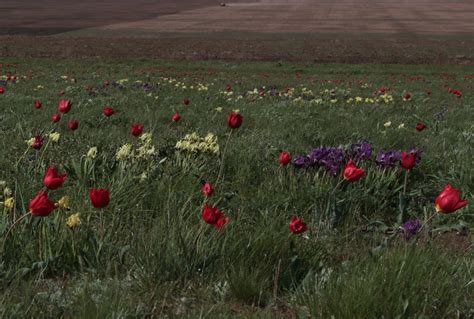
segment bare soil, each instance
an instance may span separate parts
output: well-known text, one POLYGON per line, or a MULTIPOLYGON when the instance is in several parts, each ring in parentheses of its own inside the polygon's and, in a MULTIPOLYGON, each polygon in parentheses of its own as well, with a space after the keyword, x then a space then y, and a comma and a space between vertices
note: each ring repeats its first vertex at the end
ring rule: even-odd
POLYGON ((149 58, 207 60, 211 59, 273 61, 281 60, 315 62, 372 63, 411 63, 474 64, 474 0, 307 0, 233 0, 222 7, 219 0, 154 1, 150 0, 108 0, 100 1, 84 0, 79 3, 65 0, 24 1, 4 0, 0 2, 0 11, 7 19, 0 19, 0 56, 68 58, 149 58))

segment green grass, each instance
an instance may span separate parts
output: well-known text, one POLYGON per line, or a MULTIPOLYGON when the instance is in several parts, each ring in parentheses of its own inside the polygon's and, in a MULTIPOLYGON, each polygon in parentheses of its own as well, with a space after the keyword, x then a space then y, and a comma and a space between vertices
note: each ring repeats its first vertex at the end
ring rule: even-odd
POLYGON ((0 177, 12 191, 16 206, 12 209, 0 208, 0 317, 74 317, 85 318, 162 316, 177 317, 314 317, 318 318, 467 317, 473 316, 473 274, 471 233, 474 213, 470 205, 451 215, 436 215, 420 234, 407 242, 399 232, 399 220, 416 218, 426 221, 434 211, 434 200, 448 182, 462 191, 463 198, 472 199, 473 85, 473 67, 445 66, 312 65, 281 63, 196 63, 137 60, 121 61, 87 60, 12 60, 3 61, 2 75, 14 70, 6 63, 17 63, 18 84, 8 84, 0 100, 0 177), (345 148, 364 139, 373 143, 374 157, 380 149, 422 149, 422 160, 409 175, 406 194, 402 197, 404 173, 400 167, 383 171, 372 161, 359 164, 368 172, 365 178, 352 184, 344 183, 331 194, 342 176, 332 177, 322 169, 307 171, 277 164, 281 149, 295 156, 321 146, 345 148), (26 218, 7 233, 14 221, 28 212, 28 203, 43 186, 42 179, 48 165, 57 165, 70 176, 64 186, 48 194, 56 201, 67 194, 71 199, 71 210, 58 209, 46 218, 26 218), (142 123, 152 134, 156 155, 120 163, 115 156, 119 148, 128 142, 136 149, 142 144, 129 133, 132 123, 142 123), (174 145, 193 131, 202 136, 213 132, 224 156, 178 152, 174 145), (200 189, 204 180, 215 184, 215 194, 207 201, 231 218, 220 232, 200 218, 204 200, 200 189), (111 204, 104 210, 93 209, 87 193, 92 186, 111 189, 111 204), (394 103, 347 103, 348 98, 371 97, 380 87, 388 87, 394 103), (72 99, 74 108, 57 124, 50 123, 60 98, 72 99), (238 108, 245 121, 228 140, 227 113, 238 108), (305 235, 291 235, 287 224, 295 214, 310 226, 305 235), (28 148, 25 141, 39 133, 45 135, 45 144, 39 152, 28 148), (82 225, 72 230, 65 225, 67 217, 79 211, 82 225), (127 78, 123 88, 98 89, 106 79, 111 82, 127 78), (293 97, 269 97, 268 90, 272 86, 280 93, 295 87, 293 97), (262 99, 246 93, 264 85, 267 93, 262 99), (104 104, 113 107, 117 113, 108 119, 101 116, 104 104), (61 133, 59 144, 48 143, 47 135, 53 131, 61 133), (67 130, 68 119, 79 119, 78 131, 67 130), (95 160, 85 156, 91 146, 99 148, 95 160), (463 91, 462 99, 447 92, 448 86, 463 91), (425 131, 417 132, 414 125, 421 120, 428 125, 425 131), (229 83, 235 92, 230 99, 222 94, 229 83), (403 91, 410 91, 414 97, 408 103, 402 100, 403 91), (173 124, 170 117, 178 110, 183 120, 173 124), (297 101, 306 87, 314 93, 297 101), (186 84, 176 86, 163 78, 172 78, 186 84), (332 103, 326 90, 334 90, 336 102, 332 103), (35 98, 43 102, 41 110, 34 109, 35 98), (151 83, 152 90, 144 91, 143 83, 151 83), (208 86, 208 90, 197 90, 198 83, 208 86), (192 100, 189 106, 182 105, 184 97, 192 100))

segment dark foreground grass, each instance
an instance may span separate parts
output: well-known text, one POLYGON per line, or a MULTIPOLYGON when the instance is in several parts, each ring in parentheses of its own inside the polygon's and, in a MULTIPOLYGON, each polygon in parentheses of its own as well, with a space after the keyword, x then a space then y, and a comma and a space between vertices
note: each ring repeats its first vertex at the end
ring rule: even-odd
POLYGON ((14 198, 14 205, 1 208, 0 317, 76 317, 89 318, 149 316, 216 317, 315 317, 320 318, 473 317, 472 210, 469 206, 451 215, 437 215, 428 222, 421 233, 406 241, 400 223, 414 217, 426 222, 434 211, 434 200, 448 182, 461 190, 464 198, 472 199, 473 67, 315 65, 255 63, 173 63, 142 61, 110 62, 100 61, 4 60, 1 75, 16 71, 17 83, 0 83, 7 90, 0 96, 1 176, 11 193, 2 196, 14 198), (368 174, 361 181, 336 187, 342 176, 332 176, 323 169, 298 169, 292 166, 279 167, 278 154, 283 149, 295 157, 321 146, 346 148, 363 140, 370 141, 374 149, 371 160, 358 163, 368 174), (56 202, 63 196, 70 196, 70 209, 59 208, 46 218, 26 218, 7 233, 13 222, 28 212, 28 202, 41 189, 44 172, 49 165, 57 165, 70 176, 64 186, 48 193, 56 202), (407 150, 413 147, 422 150, 421 161, 410 173, 405 193, 403 189, 405 172, 396 165, 382 170, 374 161, 379 149, 407 150), (201 221, 204 200, 200 190, 203 181, 214 183, 216 192, 207 202, 227 213, 230 223, 219 231, 201 221), (176 143, 193 131, 202 136, 215 134, 221 155, 176 151, 176 143), (93 209, 87 194, 92 186, 111 189, 111 203, 107 209, 93 209), (60 98, 72 99, 74 108, 57 124, 50 124, 60 98), (228 138, 227 113, 239 108, 245 123, 228 138), (291 235, 288 226, 291 216, 299 216, 310 226, 304 235, 291 235), (152 135, 150 143, 131 136, 130 125, 141 122, 152 135), (38 134, 44 135, 45 143, 39 152, 27 147, 25 141, 38 134), (80 213, 81 224, 71 229, 65 222, 73 213, 80 213), (104 104, 113 107, 117 113, 107 119, 101 114, 104 104), (128 143, 135 153, 117 157, 117 150, 128 143), (79 129, 71 132, 66 126, 69 119, 79 120, 79 129), (48 136, 53 131, 62 134, 57 143, 50 142, 48 136), (415 131, 416 122, 424 122, 428 127, 422 132, 415 131), (178 110, 182 121, 173 124, 170 117, 178 110), (461 90, 462 98, 448 92, 448 88, 461 90), (34 109, 34 99, 42 100, 42 109, 34 109), (91 147, 97 147, 97 156, 87 155, 91 147), (411 92, 412 100, 403 102, 404 93, 411 92), (387 95, 372 93, 387 87, 387 95), (232 95, 225 90, 231 84, 232 95))

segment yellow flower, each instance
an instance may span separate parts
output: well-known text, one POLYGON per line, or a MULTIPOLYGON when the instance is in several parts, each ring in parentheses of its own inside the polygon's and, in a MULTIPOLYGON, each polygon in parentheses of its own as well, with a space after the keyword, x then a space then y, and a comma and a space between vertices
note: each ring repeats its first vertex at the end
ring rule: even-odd
POLYGON ((96 158, 98 150, 97 147, 91 147, 88 151, 86 156, 89 158, 93 158, 92 159, 96 158))
POLYGON ((15 202, 13 197, 10 197, 5 200, 4 205, 5 209, 9 210, 13 209, 15 202))
POLYGON ((49 134, 49 138, 50 138, 52 142, 58 142, 60 138, 61 134, 60 136, 60 133, 54 132, 49 134))
POLYGON ((222 112, 223 108, 221 107, 217 107, 215 110, 218 112, 222 112))
POLYGON ((151 144, 152 142, 152 134, 150 133, 144 133, 138 138, 145 144, 151 144))
POLYGON ((124 145, 120 147, 116 154, 116 159, 120 161, 120 160, 124 160, 129 157, 131 156, 132 149, 132 145, 130 144, 124 144, 124 145))
POLYGON ((384 127, 387 128, 389 128, 391 125, 392 124, 391 121, 386 121, 388 122, 384 123, 384 127))
POLYGON ((404 122, 403 124, 402 122, 398 127, 398 129, 403 129, 405 126, 404 122))
POLYGON ((34 137, 26 141, 27 145, 31 147, 35 142, 35 138, 34 137))
POLYGON ((73 229, 81 225, 80 213, 77 213, 70 216, 66 219, 66 224, 69 228, 73 229))
POLYGON ((70 209, 70 197, 68 196, 65 196, 61 197, 57 204, 60 208, 66 209, 70 209))
POLYGON ((241 111, 239 109, 235 109, 234 111, 233 109, 233 112, 238 113, 241 111))
POLYGON ((363 98, 359 96, 358 95, 355 99, 356 103, 361 103, 363 100, 363 98))

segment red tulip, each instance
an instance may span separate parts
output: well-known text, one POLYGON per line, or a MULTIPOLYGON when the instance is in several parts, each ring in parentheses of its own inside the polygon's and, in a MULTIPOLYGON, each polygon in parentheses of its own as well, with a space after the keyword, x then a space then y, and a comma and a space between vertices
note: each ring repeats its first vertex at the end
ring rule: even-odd
POLYGON ((226 91, 229 92, 231 92, 232 91, 232 87, 229 83, 226 87, 226 91))
POLYGON ((0 94, 4 94, 5 93, 5 89, 2 87, 0 87, 0 94))
POLYGON ((110 201, 110 193, 108 189, 99 189, 91 188, 89 194, 90 200, 92 204, 95 208, 104 208, 108 206, 110 201))
POLYGON ((44 142, 43 138, 39 135, 38 135, 36 136, 35 136, 33 144, 31 146, 32 148, 37 150, 41 149, 42 146, 44 142))
POLYGON ((351 159, 344 170, 343 175, 344 179, 345 179, 350 182, 352 182, 356 181, 360 179, 365 175, 365 171, 364 170, 359 168, 353 163, 352 159, 351 159))
POLYGON ((175 122, 176 122, 180 121, 181 117, 179 113, 177 111, 172 117, 172 121, 175 122))
POLYGON ((279 162, 281 166, 285 166, 291 162, 292 158, 290 154, 288 152, 282 151, 279 156, 279 162))
POLYGON ((44 184, 48 189, 53 190, 57 189, 63 185, 67 178, 67 174, 59 175, 58 171, 56 167, 49 167, 45 175, 43 180, 44 184))
POLYGON ((405 169, 409 170, 413 168, 416 164, 416 154, 404 152, 402 154, 401 162, 401 166, 405 169))
POLYGON ((410 101, 412 97, 412 94, 410 92, 406 92, 403 97, 403 100, 406 101, 410 101))
POLYGON ((420 122, 416 124, 416 130, 420 132, 424 130, 426 127, 427 126, 423 123, 420 122))
POLYGON ((79 123, 77 120, 70 120, 68 123, 68 125, 69 129, 74 130, 78 129, 79 123))
POLYGON ((113 108, 109 107, 104 107, 103 112, 103 114, 107 117, 109 117, 113 115, 114 113, 114 112, 113 108))
POLYGON ((242 114, 241 116, 240 114, 235 112, 232 112, 228 114, 227 123, 228 121, 228 126, 233 129, 239 128, 242 124, 243 120, 242 114))
POLYGON ((460 191, 454 188, 449 184, 448 184, 435 200, 435 205, 437 212, 449 214, 452 213, 468 204, 468 200, 462 200, 460 197, 460 191))
POLYGON ((54 114, 51 119, 52 119, 52 122, 56 123, 60 121, 61 119, 61 118, 60 114, 54 114))
POLYGON ((72 104, 73 103, 69 100, 60 100, 58 108, 60 113, 67 113, 71 110, 72 104))
POLYGON ((224 215, 224 216, 218 219, 214 226, 217 230, 219 230, 224 226, 229 223, 230 218, 224 215))
POLYGON ((131 131, 132 135, 136 136, 140 136, 143 132, 144 126, 139 124, 135 124, 131 126, 133 127, 132 128, 131 131))
POLYGON ((202 191, 205 197, 211 197, 213 195, 214 191, 214 189, 212 185, 208 182, 207 182, 203 185, 202 190, 202 191))
POLYGON ((47 193, 40 191, 36 196, 36 197, 31 200, 29 204, 29 208, 30 212, 33 216, 40 217, 44 217, 49 215, 56 207, 54 202, 49 199, 47 193))
POLYGON ((202 214, 203 220, 207 223, 212 225, 216 225, 216 224, 221 218, 225 218, 225 217, 224 213, 220 212, 217 207, 211 208, 209 207, 207 203, 206 203, 203 209, 202 214))
POLYGON ((297 217, 293 216, 295 217, 292 217, 289 227, 290 231, 294 234, 298 234, 306 232, 308 229, 308 228, 307 224, 297 217))
POLYGON ((183 104, 187 106, 190 105, 191 101, 187 98, 186 97, 183 101, 183 104))
POLYGON ((38 100, 35 100, 34 103, 34 105, 36 109, 40 109, 42 107, 42 103, 38 100))

